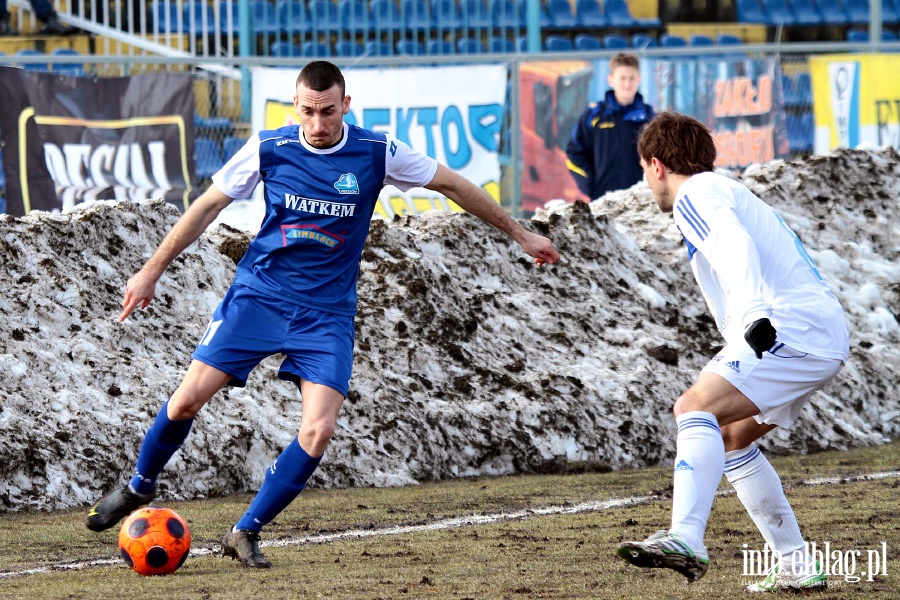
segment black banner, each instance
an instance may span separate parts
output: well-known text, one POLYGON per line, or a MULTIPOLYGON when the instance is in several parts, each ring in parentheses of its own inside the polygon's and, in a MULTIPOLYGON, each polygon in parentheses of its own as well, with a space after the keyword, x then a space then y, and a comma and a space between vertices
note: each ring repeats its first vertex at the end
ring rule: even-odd
POLYGON ((6 177, 7 212, 19 217, 33 210, 58 211, 86 201, 103 200, 137 200, 163 198, 184 210, 198 193, 194 180, 193 84, 191 75, 186 73, 164 73, 100 79, 58 75, 0 66, 0 133, 3 143, 3 165, 6 177))

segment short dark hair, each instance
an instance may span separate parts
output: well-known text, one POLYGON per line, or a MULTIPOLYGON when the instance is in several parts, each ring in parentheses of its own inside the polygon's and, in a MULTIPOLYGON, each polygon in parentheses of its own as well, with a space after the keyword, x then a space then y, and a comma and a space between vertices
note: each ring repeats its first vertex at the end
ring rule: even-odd
POLYGON ((327 61, 313 61, 304 66, 297 78, 296 86, 303 85, 313 91, 325 91, 337 84, 339 86, 342 99, 345 95, 345 81, 341 70, 335 65, 327 61))
POLYGON ((619 53, 611 58, 609 65, 610 74, 618 67, 631 67, 635 69, 639 69, 639 62, 637 57, 631 54, 619 53))
POLYGON ((652 158, 656 158, 675 174, 690 175, 713 170, 717 154, 715 142, 708 128, 698 120, 682 114, 670 112, 663 112, 656 115, 644 128, 638 139, 637 150, 642 159, 649 164, 652 158))

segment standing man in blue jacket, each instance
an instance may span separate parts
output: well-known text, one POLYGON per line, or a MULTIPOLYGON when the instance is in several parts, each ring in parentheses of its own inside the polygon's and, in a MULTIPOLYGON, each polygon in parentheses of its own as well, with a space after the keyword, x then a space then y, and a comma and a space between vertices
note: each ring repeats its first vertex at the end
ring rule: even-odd
POLYGON ((654 115, 652 107, 644 102, 638 90, 641 80, 638 60, 634 55, 619 53, 610 60, 610 72, 607 79, 610 88, 602 101, 591 104, 576 124, 566 149, 568 167, 579 189, 592 200, 610 191, 628 188, 642 179, 643 173, 636 147, 637 139, 642 128, 654 115))

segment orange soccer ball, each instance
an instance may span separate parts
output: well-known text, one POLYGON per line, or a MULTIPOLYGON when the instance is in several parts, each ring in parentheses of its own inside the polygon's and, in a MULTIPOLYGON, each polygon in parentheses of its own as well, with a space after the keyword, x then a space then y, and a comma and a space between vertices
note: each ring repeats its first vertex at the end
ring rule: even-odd
POLYGON ((189 552, 191 541, 190 531, 184 519, 172 510, 165 508, 146 507, 137 510, 127 517, 121 527, 118 538, 119 553, 126 564, 141 575, 165 575, 176 571, 185 561, 189 552))

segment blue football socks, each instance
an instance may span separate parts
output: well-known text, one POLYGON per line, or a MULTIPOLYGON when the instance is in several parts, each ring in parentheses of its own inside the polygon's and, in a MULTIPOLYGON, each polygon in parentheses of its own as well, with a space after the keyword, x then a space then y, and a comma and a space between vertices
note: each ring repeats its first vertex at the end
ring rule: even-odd
POLYGON ((300 445, 298 439, 294 439, 267 470, 263 484, 248 510, 235 526, 235 530, 246 530, 258 533, 262 527, 271 521, 298 496, 304 488, 307 481, 316 469, 322 457, 311 457, 300 445))
POLYGON ((181 446, 189 434, 194 418, 183 420, 170 420, 167 415, 168 400, 160 410, 154 423, 147 432, 141 445, 136 468, 136 473, 130 481, 130 486, 136 493, 147 494, 155 487, 157 479, 162 470, 171 457, 181 446))

